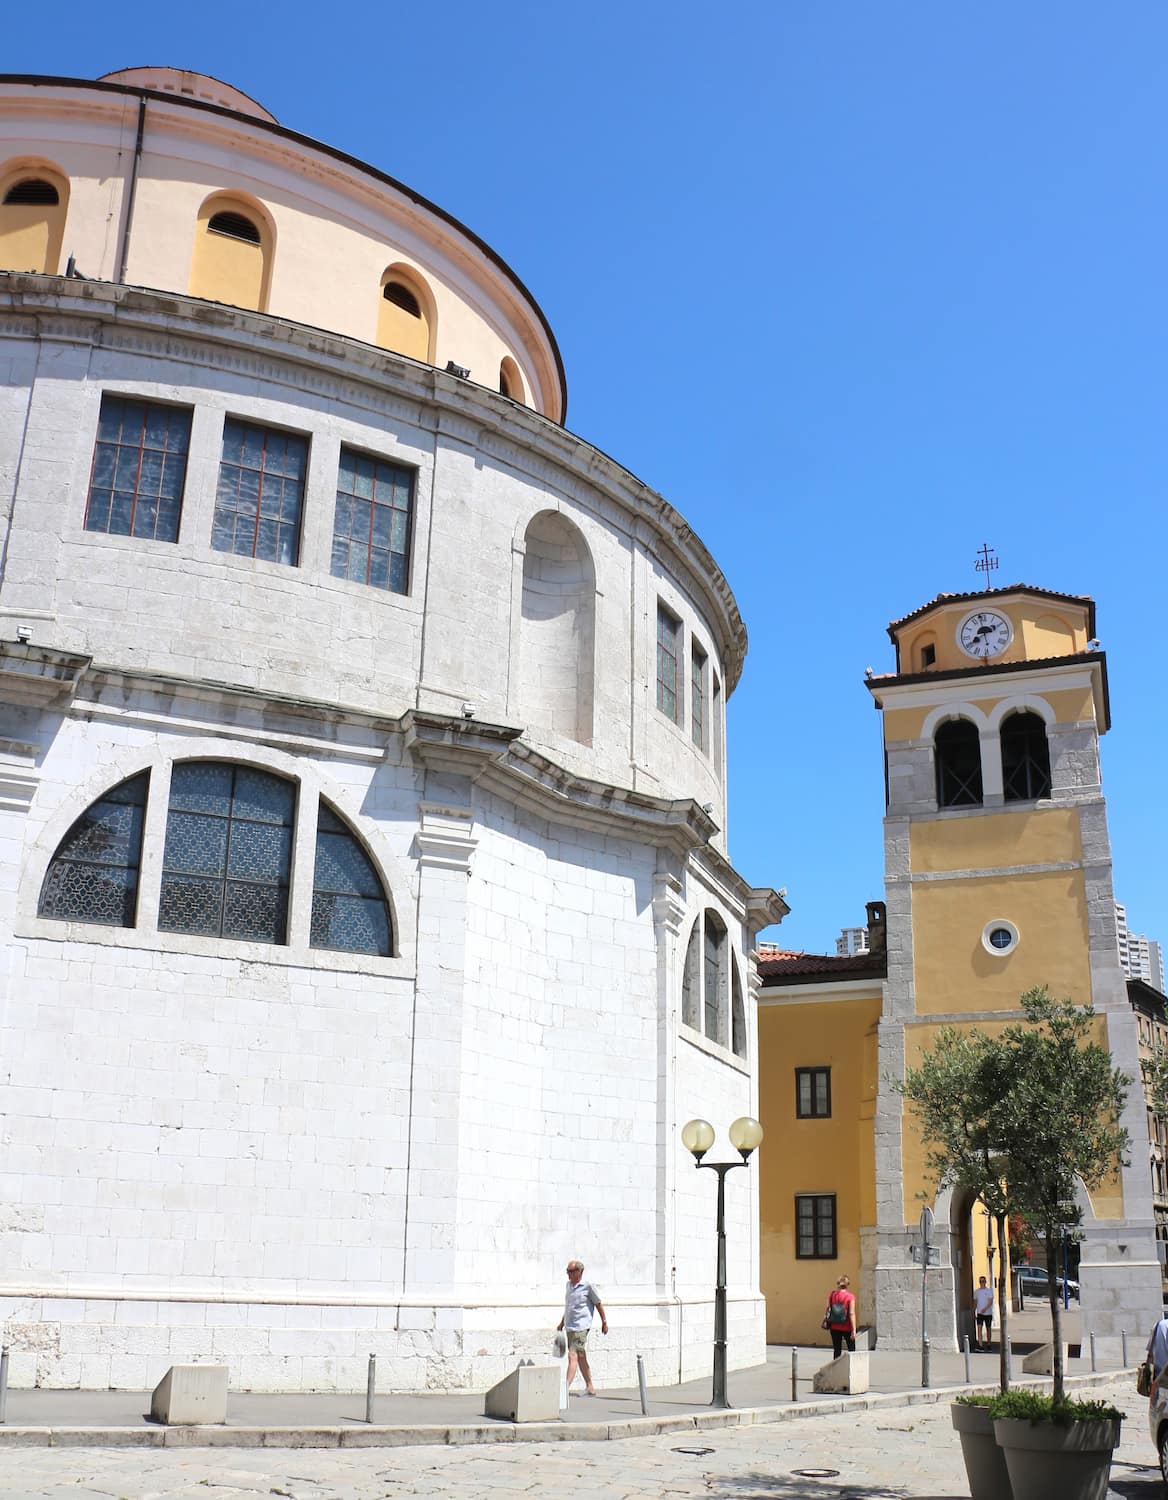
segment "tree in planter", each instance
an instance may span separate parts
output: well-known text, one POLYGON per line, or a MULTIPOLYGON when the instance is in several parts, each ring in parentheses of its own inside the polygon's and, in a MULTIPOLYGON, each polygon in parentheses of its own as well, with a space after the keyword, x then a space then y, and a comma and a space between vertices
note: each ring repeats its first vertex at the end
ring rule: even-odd
MULTIPOLYGON (((948 1186, 974 1191, 996 1223, 998 1249, 1006 1245, 1008 1220, 1013 1209, 1010 1164, 1001 1147, 999 1113, 1001 1100, 1011 1087, 1014 1055, 1003 1042, 979 1032, 946 1027, 941 1031, 933 1048, 894 1085, 914 1109, 927 1150, 926 1165, 939 1187, 948 1186)), ((1004 1253, 998 1285, 1000 1362, 999 1375, 1001 1391, 1008 1389, 1007 1343, 1009 1299, 1004 1253)))
POLYGON ((1006 1162, 1013 1201, 1031 1225, 1045 1236, 1054 1364, 1054 1400, 1064 1399, 1062 1307, 1057 1284, 1057 1247, 1064 1226, 1074 1227, 1082 1217, 1076 1201, 1076 1178, 1092 1191, 1127 1162, 1128 1133, 1119 1123, 1131 1079, 1113 1067, 1110 1052, 1091 1038, 1095 1013, 1091 1006, 1079 1007, 1069 999, 1054 1000, 1045 986, 1030 990, 1020 998, 1025 1020, 1006 1027, 997 1039, 1008 1058, 1008 1084, 995 1115, 993 1138, 1006 1162))
MULTIPOLYGON (((960 1185, 978 1192, 998 1223, 999 1245, 1007 1214, 1016 1212, 1045 1237, 1054 1360, 1054 1397, 1060 1401, 1064 1394, 1061 1305, 1057 1285, 1057 1246, 1063 1227, 1077 1225, 1076 1178, 1092 1190, 1126 1162, 1128 1135, 1119 1123, 1130 1079, 1113 1068, 1108 1050, 1091 1040, 1095 1012, 1068 999, 1053 1000, 1046 987, 1037 987, 1020 997, 1024 1020, 1006 1027, 995 1037, 945 1028, 934 1047, 897 1087, 915 1108, 929 1153, 926 1161, 940 1184, 960 1185)), ((1001 1386, 1006 1390, 1006 1286, 999 1284, 1001 1331, 1001 1386)))

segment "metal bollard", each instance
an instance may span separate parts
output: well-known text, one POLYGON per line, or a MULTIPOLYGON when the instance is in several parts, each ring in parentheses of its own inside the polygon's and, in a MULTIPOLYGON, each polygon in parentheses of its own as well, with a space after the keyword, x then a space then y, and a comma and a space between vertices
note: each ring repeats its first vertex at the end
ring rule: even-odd
POLYGON ((1006 1337, 1005 1345, 1006 1353, 1006 1367, 1007 1385, 1013 1382, 1013 1359, 1012 1334, 1006 1337))
POLYGON ((965 1384, 972 1384, 971 1361, 971 1353, 969 1335, 965 1333, 963 1341, 964 1353, 965 1384))
POLYGON ((639 1352, 636 1357, 639 1392, 642 1415, 647 1415, 647 1396, 644 1357, 639 1352))
POLYGON ((370 1353, 368 1363, 365 1421, 372 1426, 374 1419, 374 1409, 376 1389, 376 1354, 370 1353))
POLYGON ((794 1402, 798 1400, 798 1391, 797 1387, 798 1379, 798 1348, 792 1345, 791 1352, 791 1400, 794 1402))
POLYGON ((1121 1345, 1122 1367, 1126 1369, 1128 1366, 1128 1349, 1127 1334, 1126 1330, 1121 1330, 1121 1345))
POLYGON ((931 1344, 927 1333, 922 1339, 922 1388, 926 1389, 930 1387, 931 1344))
POLYGON ((1096 1372, 1096 1335, 1093 1330, 1090 1335, 1090 1364, 1092 1373, 1096 1372))
POLYGON ((0 1425, 6 1421, 6 1407, 8 1390, 9 1368, 9 1345, 0 1346, 0 1425))

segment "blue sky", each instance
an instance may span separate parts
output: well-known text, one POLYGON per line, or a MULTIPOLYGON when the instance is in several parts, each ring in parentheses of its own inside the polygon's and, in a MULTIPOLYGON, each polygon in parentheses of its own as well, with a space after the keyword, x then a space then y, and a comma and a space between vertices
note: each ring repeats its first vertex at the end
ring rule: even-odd
POLYGON ((729 578, 752 637, 745 675, 729 706, 731 855, 751 882, 787 887, 793 915, 772 936, 795 948, 822 949, 882 891, 882 769, 878 719, 861 679, 892 664, 885 624, 943 590, 975 589, 974 553, 987 540, 1002 558, 996 579, 1095 595, 1116 724, 1103 746, 1117 889, 1134 930, 1167 940, 1164 650, 1166 253, 1165 128, 1168 8, 1139 0, 1107 7, 1075 1, 956 5, 778 0, 712 9, 688 3, 486 6, 455 0, 425 9, 366 5, 166 8, 128 0, 112 25, 100 7, 66 6, 51 26, 34 6, 7 16, 0 69, 85 76, 150 62, 209 71, 255 95, 285 124, 371 161, 453 212, 506 257, 543 306, 560 340, 571 390, 568 424, 664 493, 701 534, 729 578))

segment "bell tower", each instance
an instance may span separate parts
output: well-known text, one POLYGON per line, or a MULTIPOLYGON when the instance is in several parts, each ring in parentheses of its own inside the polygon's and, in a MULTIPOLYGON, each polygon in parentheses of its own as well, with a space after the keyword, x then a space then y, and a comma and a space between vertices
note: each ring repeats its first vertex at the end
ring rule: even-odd
MULTIPOLYGON (((926 1180, 923 1149, 899 1096, 882 1081, 915 1063, 945 1025, 996 1027, 1017 1018, 1019 996, 1036 984, 1095 1007, 1117 1066, 1134 1078, 1123 1122, 1132 1136, 1131 1164, 1114 1183, 1083 1197, 1082 1329, 1119 1353, 1120 1331, 1141 1328, 1161 1298, 1135 1026, 1116 945, 1111 861, 1098 743, 1110 725, 1106 660, 1095 639, 1095 608, 1091 598, 1019 585, 967 594, 942 594, 888 627, 896 655, 896 672, 867 680, 883 722, 886 771, 885 862, 888 964, 878 1042, 880 1083, 875 1116, 876 1224, 866 1235, 863 1261, 875 1287, 879 1337, 893 1347, 918 1343, 920 1274, 910 1256, 926 1180)), ((967 1237, 945 1193, 933 1205, 941 1257, 929 1306, 930 1336, 939 1347, 955 1347, 969 1274, 967 1237)))

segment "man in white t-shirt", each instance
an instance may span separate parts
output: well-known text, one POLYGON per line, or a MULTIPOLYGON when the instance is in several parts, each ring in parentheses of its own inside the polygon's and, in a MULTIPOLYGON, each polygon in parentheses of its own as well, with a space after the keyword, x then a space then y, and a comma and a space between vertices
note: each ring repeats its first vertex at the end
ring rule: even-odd
POLYGON ((557 1327, 566 1334, 568 1361, 566 1384, 570 1388, 578 1368, 584 1376, 587 1396, 596 1395, 586 1351, 586 1340, 593 1321, 594 1313, 599 1313, 601 1320, 601 1333, 607 1336, 608 1326, 605 1311, 598 1292, 593 1284, 583 1280, 583 1263, 577 1259, 567 1264, 568 1282, 565 1295, 565 1312, 557 1327))
POLYGON ((994 1297, 993 1290, 987 1284, 987 1277, 981 1276, 974 1295, 975 1331, 975 1346, 979 1349, 989 1349, 991 1344, 994 1297))

